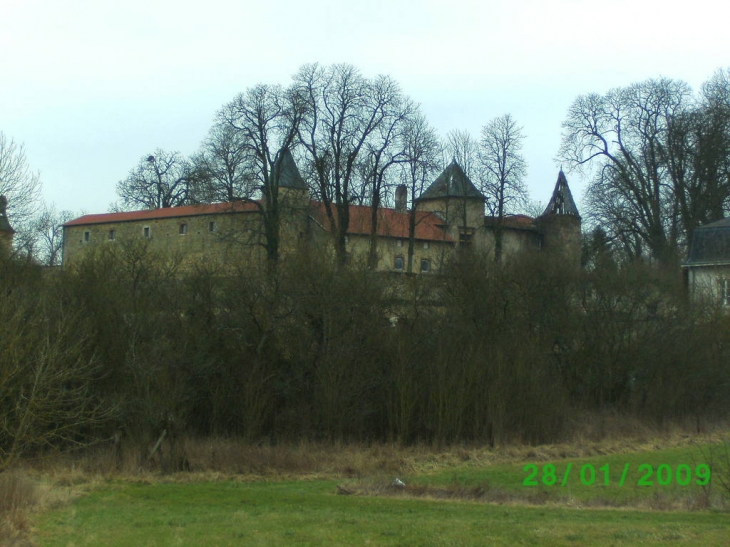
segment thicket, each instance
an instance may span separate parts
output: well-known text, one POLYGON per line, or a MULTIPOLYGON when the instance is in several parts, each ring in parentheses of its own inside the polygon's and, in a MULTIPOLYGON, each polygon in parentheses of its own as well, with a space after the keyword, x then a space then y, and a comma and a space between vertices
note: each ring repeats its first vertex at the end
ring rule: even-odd
POLYGON ((677 273, 667 274, 645 265, 598 264, 589 271, 577 271, 554 257, 531 254, 501 265, 473 254, 462 254, 439 275, 406 276, 375 273, 354 264, 344 268, 312 250, 283 259, 275 273, 230 265, 224 271, 205 264, 184 267, 175 257, 153 256, 143 245, 120 245, 115 253, 104 250, 65 270, 41 270, 25 263, 0 262, 0 461, 5 468, 15 459, 50 448, 66 448, 119 437, 143 447, 166 431, 168 443, 189 436, 239 436, 253 441, 286 442, 302 440, 427 442, 534 443, 557 441, 580 425, 573 417, 583 411, 613 411, 659 424, 726 417, 730 408, 730 318, 716 310, 692 308, 686 300, 677 273))

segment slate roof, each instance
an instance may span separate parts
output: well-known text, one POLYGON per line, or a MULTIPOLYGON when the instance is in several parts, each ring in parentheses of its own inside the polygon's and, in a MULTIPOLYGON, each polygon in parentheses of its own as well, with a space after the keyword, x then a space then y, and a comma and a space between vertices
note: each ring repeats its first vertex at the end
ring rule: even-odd
POLYGON ((463 170, 454 159, 436 179, 421 195, 416 201, 420 201, 432 199, 441 199, 450 197, 486 200, 485 196, 476 188, 463 170))
POLYGON ((719 265, 730 264, 730 218, 726 218, 697 228, 693 232, 688 259, 685 263, 685 266, 696 266, 719 265))
POLYGON ((308 189, 308 187, 304 181, 289 149, 284 149, 281 153, 274 166, 274 170, 279 170, 279 187, 283 187, 297 189, 308 189))
POLYGON ((569 187, 564 173, 561 168, 559 173, 555 188, 550 201, 541 216, 552 215, 568 215, 580 218, 576 205, 569 187))

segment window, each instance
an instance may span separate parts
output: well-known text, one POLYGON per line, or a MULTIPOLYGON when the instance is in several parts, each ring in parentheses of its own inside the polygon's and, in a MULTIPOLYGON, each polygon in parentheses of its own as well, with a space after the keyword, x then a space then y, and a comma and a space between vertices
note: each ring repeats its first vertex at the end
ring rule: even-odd
POLYGON ((429 242, 427 241, 425 242, 423 242, 423 249, 429 249, 429 242))
POLYGON ((421 262, 421 267, 420 272, 425 273, 429 272, 431 267, 431 263, 430 260, 426 259, 422 259, 421 262))
POLYGON ((473 235, 473 229, 461 229, 459 236, 459 247, 462 249, 466 249, 471 247, 473 235))
POLYGON ((208 226, 209 232, 215 232, 216 230, 216 222, 214 221, 210 221, 208 226))
POLYGON ((182 235, 186 235, 187 233, 187 224, 185 223, 181 223, 179 226, 179 234, 182 235))
POLYGON ((111 242, 112 241, 116 239, 116 230, 112 229, 110 229, 108 233, 108 238, 111 242))
POLYGON ((143 229, 143 237, 146 238, 150 238, 150 227, 146 226, 143 229))
POLYGON ((402 239, 398 239, 396 244, 398 248, 399 247, 403 247, 403 241, 402 239))
POLYGON ((403 271, 404 269, 404 260, 402 256, 396 256, 394 262, 394 269, 398 271, 403 271))
POLYGON ((730 278, 720 278, 719 280, 720 288, 720 292, 721 304, 724 306, 730 306, 730 278))
POLYGON ((83 237, 84 242, 89 242, 90 240, 90 233, 89 231, 85 231, 84 234, 84 239, 83 237))

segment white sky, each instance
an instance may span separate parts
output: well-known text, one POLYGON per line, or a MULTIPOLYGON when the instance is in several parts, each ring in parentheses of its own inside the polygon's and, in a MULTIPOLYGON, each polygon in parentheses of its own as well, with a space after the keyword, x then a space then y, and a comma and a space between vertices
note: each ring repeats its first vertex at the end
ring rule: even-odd
MULTIPOLYGON (((560 167, 554 160, 560 141, 561 123, 570 104, 580 93, 599 92, 659 75, 684 80, 695 89, 717 69, 730 67, 729 4, 721 0, 615 0, 608 2, 577 0, 375 0, 355 2, 328 0, 208 0, 204 2, 155 0, 0 0, 0 131, 24 145, 32 168, 41 172, 46 201, 75 212, 104 212, 115 198, 115 185, 145 156, 158 147, 188 155, 195 152, 208 131, 216 110, 242 90, 258 83, 287 83, 300 66, 309 62, 354 64, 368 77, 381 73, 392 75, 408 95, 421 104, 428 119, 442 135, 452 129, 466 129, 476 135, 491 118, 509 112, 524 128, 530 198, 547 203, 560 167)), ((577 199, 585 186, 577 175, 567 175, 577 199)))

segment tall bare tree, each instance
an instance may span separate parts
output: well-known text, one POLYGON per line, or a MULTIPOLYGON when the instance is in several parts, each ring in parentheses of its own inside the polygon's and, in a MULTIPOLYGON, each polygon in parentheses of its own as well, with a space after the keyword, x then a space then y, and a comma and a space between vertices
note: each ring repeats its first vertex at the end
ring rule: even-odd
POLYGON ((423 193, 425 187, 436 173, 439 165, 440 144, 436 133, 421 112, 416 112, 408 120, 401 134, 403 144, 404 158, 402 165, 401 179, 408 189, 411 202, 409 213, 409 234, 407 268, 408 273, 413 272, 413 259, 415 247, 415 235, 417 223, 417 212, 414 200, 423 193))
POLYGON ((571 167, 591 166, 594 177, 587 191, 589 214, 595 221, 607 227, 612 238, 641 241, 656 259, 662 262, 671 261, 676 254, 680 231, 679 214, 671 172, 671 149, 668 145, 669 130, 673 120, 687 112, 691 104, 691 91, 684 82, 660 78, 612 90, 603 96, 592 94, 578 97, 569 110, 564 124, 560 156, 571 167))
POLYGON ((371 269, 376 269, 378 260, 377 246, 378 240, 378 224, 379 212, 386 188, 389 174, 394 172, 393 167, 406 160, 405 144, 402 135, 408 122, 409 117, 415 114, 418 106, 408 99, 400 96, 400 92, 396 84, 392 80, 384 79, 383 85, 378 87, 378 92, 384 94, 393 94, 393 99, 389 103, 386 116, 382 123, 367 142, 363 167, 363 185, 369 196, 371 215, 368 264, 371 269))
POLYGON ((276 168, 284 154, 288 154, 295 145, 300 124, 308 106, 295 88, 284 89, 280 86, 257 85, 238 95, 219 111, 212 134, 213 139, 207 146, 208 153, 220 167, 216 176, 211 179, 213 185, 230 193, 231 198, 244 199, 256 204, 262 217, 264 236, 262 242, 270 265, 276 264, 279 256, 281 219, 280 184, 281 170, 276 168))
POLYGON ((48 266, 56 266, 61 265, 63 241, 63 224, 76 217, 71 211, 57 211, 53 205, 50 206, 46 205, 38 216, 34 219, 33 226, 33 255, 35 259, 48 266))
POLYGON ((334 239, 336 254, 340 265, 347 261, 346 238, 350 221, 349 207, 357 194, 358 165, 367 151, 366 144, 376 131, 384 124, 393 103, 399 99, 399 91, 390 78, 381 76, 373 80, 365 79, 355 67, 345 64, 339 64, 326 67, 316 64, 304 65, 294 77, 296 90, 307 103, 307 113, 300 124, 299 139, 305 150, 314 176, 318 194, 323 203, 334 239))
POLYGON ((225 120, 220 120, 220 113, 203 144, 199 153, 194 156, 193 161, 202 179, 198 195, 201 202, 213 203, 218 202, 231 202, 241 199, 249 198, 257 192, 257 186, 254 173, 238 131, 225 120))
POLYGON ((453 159, 457 162, 466 174, 478 187, 481 179, 481 163, 479 159, 479 143, 467 130, 451 130, 446 135, 443 145, 443 154, 442 163, 447 166, 453 159))
POLYGON ((31 234, 33 217, 37 214, 41 206, 41 183, 39 174, 31 170, 22 144, 19 144, 0 131, 0 195, 5 195, 8 201, 7 214, 13 227, 16 231, 16 245, 22 247, 32 240, 31 234))
POLYGON ((185 158, 178 152, 168 152, 161 149, 156 149, 153 155, 148 155, 142 158, 137 166, 131 170, 127 178, 117 183, 117 193, 120 198, 124 208, 131 209, 142 207, 151 209, 173 207, 189 204, 194 201, 195 174, 190 161, 185 158))
POLYGON ((517 205, 524 205, 527 200, 527 192, 524 182, 527 166, 521 151, 524 138, 523 130, 509 113, 492 120, 482 128, 479 152, 479 160, 482 168, 483 178, 482 191, 487 198, 487 205, 492 216, 497 218, 495 233, 495 261, 500 263, 502 256, 504 215, 517 205))

